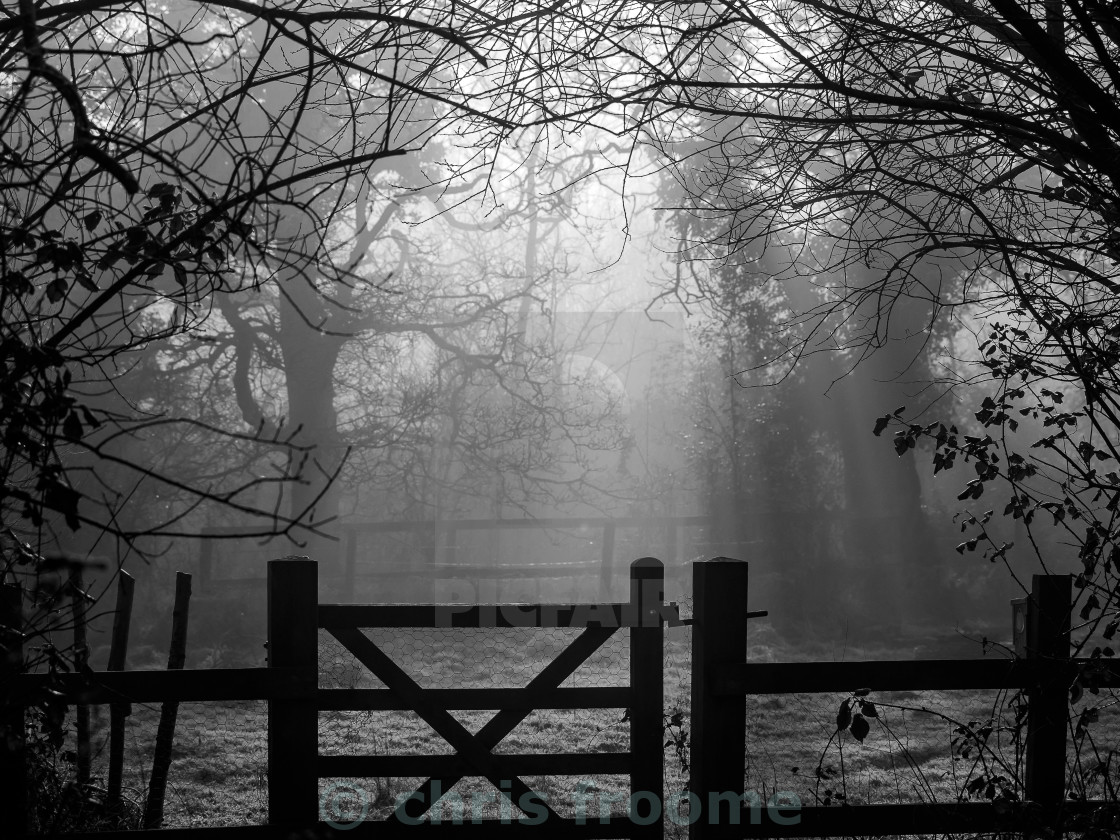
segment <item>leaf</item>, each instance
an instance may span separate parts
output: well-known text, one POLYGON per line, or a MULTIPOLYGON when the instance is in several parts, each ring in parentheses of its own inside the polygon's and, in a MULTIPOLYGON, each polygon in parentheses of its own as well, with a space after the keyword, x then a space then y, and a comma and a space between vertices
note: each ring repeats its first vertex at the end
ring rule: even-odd
POLYGON ((81 286, 90 291, 95 292, 100 291, 99 287, 88 272, 83 269, 79 269, 75 274, 76 279, 81 286))
POLYGON ((75 531, 80 528, 80 521, 77 514, 78 502, 81 497, 79 493, 66 485, 53 481, 45 490, 43 499, 46 506, 62 514, 69 528, 75 531))
POLYGON ((839 707, 836 718, 836 725, 837 731, 846 730, 852 721, 851 704, 850 700, 845 699, 839 707))
POLYGON ((47 285, 45 292, 47 299, 52 303, 56 303, 65 298, 69 286, 65 278, 59 277, 47 285))
POLYGON ((877 418, 874 426, 873 433, 876 436, 880 436, 882 432, 888 425, 891 419, 891 415, 885 415, 885 416, 877 418))
POLYGON ((101 211, 95 210, 86 215, 83 220, 85 226, 87 230, 92 232, 103 219, 103 215, 101 211))
POLYGON ((161 182, 156 184, 149 189, 147 194, 151 197, 157 197, 175 195, 176 189, 172 183, 161 182))
POLYGON ((850 726, 850 732, 856 739, 862 743, 870 730, 870 725, 862 714, 855 714, 850 726))
POLYGON ((83 427, 80 419, 76 411, 71 411, 66 418, 63 424, 63 433, 66 438, 73 441, 77 441, 81 439, 83 432, 83 427))
POLYGON ((871 688, 860 688, 853 692, 854 696, 859 697, 865 697, 871 693, 871 688))
POLYGON ((894 416, 900 416, 905 410, 906 406, 900 406, 892 412, 894 416))
POLYGON ((865 717, 874 718, 878 718, 878 713, 877 708, 872 701, 864 701, 861 705, 861 712, 865 717))
POLYGON ((180 287, 186 287, 188 283, 188 277, 185 269, 180 263, 174 263, 172 266, 174 278, 180 287))

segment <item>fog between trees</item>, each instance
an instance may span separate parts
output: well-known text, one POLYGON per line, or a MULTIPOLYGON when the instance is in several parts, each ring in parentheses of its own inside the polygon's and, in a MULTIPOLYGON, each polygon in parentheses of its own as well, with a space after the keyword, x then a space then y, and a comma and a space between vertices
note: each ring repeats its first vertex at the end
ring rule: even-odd
MULTIPOLYGON (((890 634, 904 622, 1003 627, 1006 600, 1032 570, 1078 571, 1085 620, 1108 627, 1114 590, 1116 261, 1116 15, 1106 4, 879 4, 767 3, 392 4, 88 3, 37 7, 25 0, 0 22, 2 214, 5 573, 32 582, 44 554, 100 555, 141 575, 197 563, 203 530, 233 527, 256 539, 255 558, 305 552, 337 571, 346 522, 578 516, 639 517, 649 522, 618 537, 617 557, 657 554, 671 566, 718 553, 751 559, 758 600, 783 632, 890 634), (713 517, 667 545, 663 518, 691 513, 713 517)), ((553 561, 599 557, 598 535, 580 531, 476 535, 453 548, 460 563, 553 561)), ((401 537, 368 546, 368 567, 448 556, 449 547, 401 537)), ((352 600, 418 596, 367 582, 352 600)), ((215 552, 232 567, 246 541, 215 552)))

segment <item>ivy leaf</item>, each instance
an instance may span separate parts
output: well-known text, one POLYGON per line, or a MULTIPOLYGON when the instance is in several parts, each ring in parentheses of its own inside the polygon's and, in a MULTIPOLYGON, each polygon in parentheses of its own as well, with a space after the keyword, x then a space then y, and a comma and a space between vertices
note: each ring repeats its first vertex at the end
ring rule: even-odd
POLYGON ((872 701, 863 701, 861 704, 861 712, 865 717, 874 718, 878 718, 878 713, 877 708, 872 701))
POLYGON ((83 220, 85 226, 88 231, 92 232, 102 220, 103 216, 102 212, 98 210, 95 210, 85 216, 83 220))
POLYGON ((57 303, 65 298, 69 286, 66 280, 62 277, 58 277, 47 285, 45 292, 47 299, 52 303, 57 303))
POLYGON ((891 415, 885 415, 882 417, 877 418, 874 426, 873 433, 876 436, 880 436, 882 432, 886 429, 891 419, 891 415))
POLYGON ((836 718, 836 724, 837 732, 848 728, 852 721, 851 704, 850 699, 845 699, 839 707, 836 718))
POLYGON ((870 725, 862 714, 856 713, 850 725, 850 732, 856 739, 862 743, 870 730, 870 725))
POLYGON ((99 287, 88 272, 83 268, 75 272, 75 277, 79 284, 86 289, 92 292, 100 291, 99 287))
POLYGON ((62 514, 68 527, 76 532, 80 527, 80 521, 77 514, 78 502, 81 496, 77 491, 56 481, 48 485, 44 493, 44 502, 46 506, 62 514))

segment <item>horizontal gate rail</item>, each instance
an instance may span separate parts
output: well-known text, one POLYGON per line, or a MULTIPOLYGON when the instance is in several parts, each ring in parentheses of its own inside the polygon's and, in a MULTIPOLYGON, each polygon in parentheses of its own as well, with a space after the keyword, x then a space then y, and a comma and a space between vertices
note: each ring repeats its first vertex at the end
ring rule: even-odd
MULTIPOLYGON (((780 827, 769 820, 764 806, 755 824, 745 814, 738 833, 738 837, 867 837, 889 835, 929 835, 1020 832, 1030 835, 1045 825, 1057 825, 1094 810, 1094 803, 1068 802, 1061 807, 1018 804, 1003 811, 986 802, 963 802, 959 803, 915 803, 870 805, 808 806, 797 809, 798 823, 780 827)), ((790 809, 783 809, 786 819, 794 812, 790 809)))
POLYGON ((297 669, 277 668, 262 668, 186 669, 174 671, 145 670, 56 674, 23 674, 14 678, 10 703, 29 706, 48 691, 71 704, 102 704, 120 702, 150 703, 171 701, 188 702, 259 700, 307 697, 308 693, 297 669))
MULTIPOLYGON (((407 605, 366 605, 322 604, 318 610, 318 626, 325 629, 353 627, 372 628, 540 628, 631 627, 639 625, 638 612, 628 603, 570 604, 407 605)), ((676 604, 659 604, 659 615, 671 624, 677 623, 676 604)))
MULTIPOLYGON (((472 763, 457 755, 321 756, 316 761, 319 778, 398 777, 451 776, 467 777, 475 774, 472 763)), ((605 774, 628 775, 632 766, 632 756, 628 753, 568 753, 496 754, 495 758, 500 764, 502 770, 513 775, 564 775, 605 774)))
MULTIPOLYGON (((340 830, 325 822, 318 822, 293 835, 290 828, 275 825, 203 827, 72 833, 65 834, 66 840, 291 840, 296 835, 302 840, 352 840, 356 838, 372 838, 376 840, 404 840, 421 837, 445 840, 449 830, 447 821, 437 824, 425 822, 418 825, 373 821, 365 821, 340 830)), ((454 835, 461 840, 506 840, 589 840, 631 837, 635 825, 626 817, 614 817, 601 821, 596 813, 589 813, 585 821, 564 821, 558 824, 494 820, 468 821, 453 827, 454 835)))
POLYGON ((1120 687, 1120 663, 1101 660, 1075 659, 1060 661, 1029 659, 1012 660, 991 658, 971 660, 896 660, 790 663, 756 663, 729 665, 715 679, 714 690, 717 695, 839 692, 863 687, 878 691, 927 690, 1019 689, 1031 687, 1045 680, 1066 680, 1068 685, 1083 668, 1092 664, 1094 683, 1100 687, 1120 687))
MULTIPOLYGON (((575 687, 532 690, 521 688, 498 688, 424 689, 424 695, 441 708, 461 710, 510 710, 627 708, 632 700, 629 687, 575 687)), ((315 696, 316 706, 321 710, 348 711, 403 711, 412 708, 390 689, 320 689, 315 696)))

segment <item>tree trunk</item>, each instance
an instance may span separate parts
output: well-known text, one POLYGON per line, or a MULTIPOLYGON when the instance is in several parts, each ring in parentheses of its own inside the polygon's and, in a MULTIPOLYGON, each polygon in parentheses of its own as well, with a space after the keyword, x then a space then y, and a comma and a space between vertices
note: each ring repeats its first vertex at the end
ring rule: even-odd
MULTIPOLYGON (((323 299, 305 278, 297 275, 284 280, 285 294, 280 297, 280 343, 283 357, 289 413, 286 427, 294 444, 308 449, 293 454, 290 474, 299 478, 290 488, 289 516, 301 520, 330 535, 334 526, 328 522, 339 515, 339 488, 332 483, 342 464, 345 452, 337 427, 338 419, 335 404, 335 366, 347 335, 330 335, 330 316, 323 299)), ((316 536, 310 538, 303 551, 329 569, 341 571, 340 543, 316 536)))

